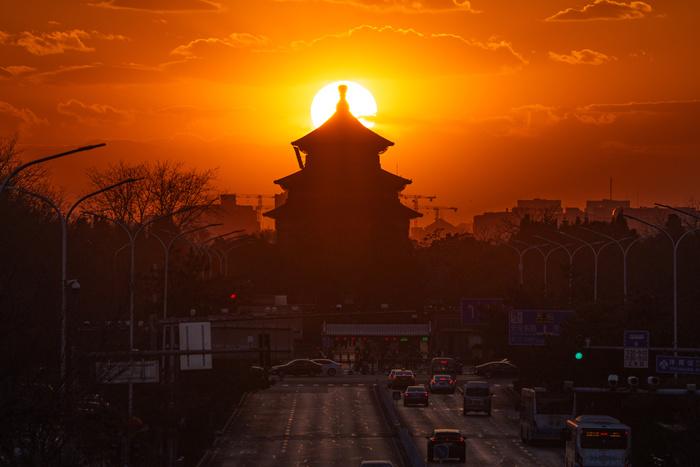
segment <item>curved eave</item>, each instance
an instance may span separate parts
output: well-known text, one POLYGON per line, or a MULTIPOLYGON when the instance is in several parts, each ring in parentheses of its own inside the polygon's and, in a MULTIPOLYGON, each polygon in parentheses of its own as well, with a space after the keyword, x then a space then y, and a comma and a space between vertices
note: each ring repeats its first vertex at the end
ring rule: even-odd
POLYGON ((338 143, 369 147, 379 153, 386 151, 389 147, 394 145, 394 143, 378 134, 366 127, 353 116, 349 113, 341 112, 337 112, 320 126, 304 136, 292 142, 292 146, 296 147, 303 152, 307 154, 314 152, 315 149, 326 146, 338 145, 338 143))

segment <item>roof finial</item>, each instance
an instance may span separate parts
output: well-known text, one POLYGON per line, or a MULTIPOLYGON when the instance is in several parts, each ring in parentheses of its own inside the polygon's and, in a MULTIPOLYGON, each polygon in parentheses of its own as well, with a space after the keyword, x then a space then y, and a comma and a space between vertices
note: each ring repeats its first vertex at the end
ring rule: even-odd
POLYGON ((336 109, 337 112, 349 112, 349 105, 346 99, 346 94, 348 89, 348 85, 342 84, 338 86, 339 95, 340 93, 340 98, 337 104, 336 109))

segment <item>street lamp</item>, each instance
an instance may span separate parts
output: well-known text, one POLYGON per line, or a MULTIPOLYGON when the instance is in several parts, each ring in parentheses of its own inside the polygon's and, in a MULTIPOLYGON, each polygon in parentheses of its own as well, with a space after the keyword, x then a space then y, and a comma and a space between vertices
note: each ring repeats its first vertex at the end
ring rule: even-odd
MULTIPOLYGON (((550 245, 546 243, 542 245, 533 245, 535 250, 539 252, 543 259, 543 266, 544 280, 543 285, 544 289, 543 291, 545 299, 548 293, 548 262, 551 254, 561 248, 558 246, 554 247, 545 252, 542 247, 550 245)), ((515 240, 515 242, 521 243, 525 245, 531 245, 523 241, 515 240)))
POLYGON ((224 225, 220 223, 210 224, 193 228, 179 233, 166 243, 154 232, 150 232, 159 242, 163 248, 164 254, 164 277, 163 300, 163 319, 167 319, 168 299, 168 286, 169 264, 169 260, 170 250, 175 241, 184 236, 195 232, 217 226, 224 225))
POLYGON ((578 226, 581 229, 605 238, 616 244, 622 253, 623 263, 623 303, 627 302, 628 291, 627 276, 627 257, 631 247, 639 241, 643 237, 639 236, 635 237, 632 236, 624 237, 620 239, 616 239, 613 237, 589 228, 578 226), (625 246, 621 242, 632 239, 632 241, 625 246))
POLYGON ((574 301, 573 300, 573 259, 576 253, 586 246, 584 245, 577 247, 570 251, 566 245, 550 239, 538 236, 534 237, 544 241, 548 241, 556 245, 567 253, 569 260, 569 284, 570 302, 574 301))
POLYGON ((62 384, 62 391, 65 391, 67 367, 66 345, 67 339, 67 296, 66 292, 67 284, 67 239, 68 231, 67 227, 72 214, 79 204, 88 199, 128 183, 134 183, 140 179, 129 178, 108 186, 96 191, 83 196, 71 205, 65 215, 61 209, 56 203, 46 196, 19 187, 11 186, 9 188, 34 197, 43 201, 49 205, 57 214, 61 227, 61 302, 60 315, 61 323, 60 360, 60 377, 62 384))
POLYGON ((90 145, 48 156, 33 160, 17 167, 0 182, 0 195, 4 190, 12 178, 13 178, 22 171, 32 166, 48 161, 77 153, 86 151, 105 146, 105 142, 100 144, 90 145))
POLYGON ((520 243, 525 243, 526 247, 522 250, 508 243, 501 243, 501 245, 505 246, 515 251, 518 256, 519 260, 518 264, 519 280, 519 286, 522 288, 524 284, 524 257, 527 252, 531 250, 536 249, 540 246, 545 246, 543 245, 530 245, 523 242, 520 243))
MULTIPOLYGON (((142 232, 145 227, 158 221, 172 216, 181 213, 201 208, 201 206, 187 206, 169 213, 155 217, 139 225, 135 228, 131 228, 121 221, 97 213, 85 211, 85 213, 114 223, 124 230, 129 239, 130 259, 129 292, 129 351, 134 350, 134 321, 135 273, 135 246, 138 235, 142 232)), ((128 415, 130 418, 133 414, 133 382, 128 382, 128 415)))
POLYGON ((668 239, 672 245, 673 259, 673 342, 674 356, 678 355, 677 354, 678 343, 677 338, 677 307, 678 303, 677 296, 677 252, 680 242, 689 234, 700 230, 699 228, 686 230, 676 241, 667 230, 660 226, 622 212, 621 215, 626 218, 631 219, 651 227, 664 234, 668 239))
POLYGON ((598 293, 597 294, 598 274, 598 263, 600 254, 605 248, 614 242, 608 242, 603 244, 600 248, 596 250, 594 244, 599 244, 602 242, 591 243, 576 236, 565 233, 560 231, 559 234, 574 240, 579 241, 588 246, 592 253, 594 258, 594 282, 593 286, 594 292, 594 303, 597 303, 597 299, 598 293))

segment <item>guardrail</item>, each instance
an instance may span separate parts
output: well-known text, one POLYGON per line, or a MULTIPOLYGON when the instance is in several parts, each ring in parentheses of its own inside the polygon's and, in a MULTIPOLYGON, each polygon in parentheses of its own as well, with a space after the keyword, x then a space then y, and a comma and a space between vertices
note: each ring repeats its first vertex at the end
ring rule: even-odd
POLYGON ((242 408, 247 400, 249 393, 245 391, 242 395, 238 403, 225 423, 222 428, 215 433, 215 438, 210 448, 207 449, 195 467, 208 467, 218 452, 219 445, 223 436, 228 430, 240 414, 242 408))
POLYGON ((388 392, 375 383, 373 390, 380 403, 383 412, 387 420, 396 433, 399 442, 399 446, 404 463, 408 467, 426 467, 425 462, 416 445, 407 427, 402 422, 399 416, 393 401, 389 396, 388 392))

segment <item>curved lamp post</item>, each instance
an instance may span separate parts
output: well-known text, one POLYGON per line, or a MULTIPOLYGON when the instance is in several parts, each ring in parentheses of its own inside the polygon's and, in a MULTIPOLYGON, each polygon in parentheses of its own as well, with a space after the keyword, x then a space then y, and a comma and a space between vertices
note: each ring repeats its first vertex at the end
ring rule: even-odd
POLYGON ((700 228, 690 229, 684 232, 678 239, 674 239, 668 231, 659 225, 651 223, 639 218, 621 212, 623 217, 639 222, 653 228, 666 236, 670 242, 672 247, 673 267, 673 342, 674 356, 677 355, 678 342, 677 337, 677 307, 678 303, 677 294, 677 256, 678 246, 685 237, 691 233, 697 232, 700 228))
POLYGON ((501 245, 505 246, 513 250, 518 256, 518 264, 519 282, 519 286, 522 288, 524 284, 524 258, 525 254, 531 250, 536 249, 541 246, 546 246, 544 245, 531 245, 521 241, 517 241, 526 245, 525 249, 520 249, 508 243, 501 243, 501 245))
POLYGON ((77 153, 87 151, 101 147, 106 146, 106 142, 98 144, 85 146, 71 150, 33 160, 19 166, 7 175, 0 183, 0 194, 2 193, 12 179, 13 178, 22 171, 32 166, 51 160, 60 158, 77 153))
POLYGON ((594 261, 594 272, 593 295, 593 302, 597 304, 598 290, 598 265, 600 253, 608 246, 613 244, 613 242, 606 242, 597 250, 595 246, 596 244, 600 245, 601 242, 592 243, 582 239, 576 236, 572 235, 562 232, 557 232, 566 237, 580 242, 586 245, 591 251, 593 255, 594 261))
POLYGON ((623 262, 623 303, 627 303, 628 290, 627 271, 627 260, 628 254, 632 246, 636 244, 643 237, 639 236, 635 237, 631 236, 618 239, 603 233, 585 227, 579 226, 578 228, 600 236, 609 240, 618 246, 622 254, 623 262), (625 246, 623 246, 623 242, 627 240, 633 240, 625 246))
POLYGON ((57 204, 49 198, 41 194, 30 191, 19 187, 11 186, 9 188, 34 197, 41 200, 50 206, 57 213, 61 227, 61 302, 60 315, 61 323, 60 360, 60 376, 62 384, 62 391, 65 392, 65 388, 67 369, 67 358, 66 354, 67 338, 67 296, 66 291, 67 285, 67 239, 68 231, 67 227, 72 214, 79 204, 88 199, 125 184, 132 183, 140 179, 129 178, 108 186, 96 191, 83 196, 73 203, 65 214, 57 204))
POLYGON ((569 260, 569 286, 570 302, 574 301, 573 300, 573 259, 577 252, 584 248, 586 246, 584 245, 579 246, 570 251, 566 245, 550 239, 538 236, 534 237, 541 240, 550 242, 562 249, 567 253, 569 260))
POLYGON ((163 319, 167 319, 168 301, 168 288, 169 266, 169 257, 171 248, 175 241, 188 234, 214 227, 224 225, 219 223, 217 224, 210 224, 183 231, 178 234, 168 241, 167 243, 160 238, 155 232, 150 232, 159 242, 163 248, 164 254, 164 275, 163 298, 163 319))

